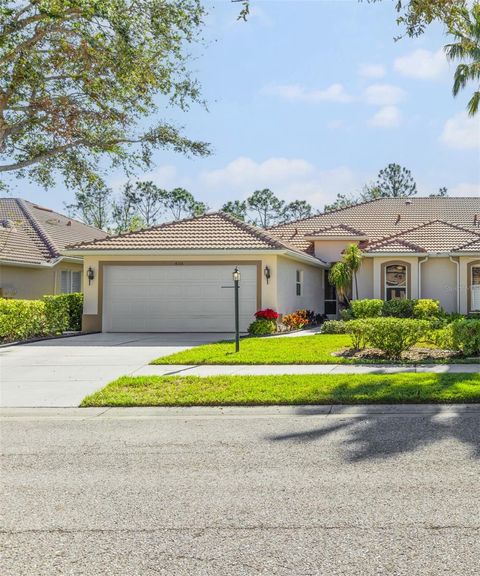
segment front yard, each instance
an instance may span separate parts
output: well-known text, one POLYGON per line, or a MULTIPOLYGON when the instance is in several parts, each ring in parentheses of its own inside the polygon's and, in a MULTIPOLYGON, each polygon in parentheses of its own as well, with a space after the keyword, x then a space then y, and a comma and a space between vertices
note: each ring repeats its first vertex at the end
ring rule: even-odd
POLYGON ((84 399, 81 405, 85 407, 100 406, 212 406, 237 405, 358 404, 437 403, 471 403, 480 402, 480 374, 441 374, 427 373, 421 374, 403 373, 384 375, 329 375, 227 376, 198 377, 192 376, 167 376, 122 377, 84 399))
MULTIPOLYGON (((241 341, 239 353, 235 353, 233 342, 221 342, 199 346, 185 351, 153 360, 150 364, 177 364, 188 365, 209 364, 213 365, 218 364, 351 364, 380 363, 388 361, 376 358, 359 358, 335 355, 348 348, 351 344, 350 336, 345 334, 320 334, 313 336, 286 337, 274 338, 246 338, 241 341)), ((459 362, 463 363, 474 362, 480 362, 479 358, 465 359, 437 358, 434 363, 459 362)), ((418 363, 418 361, 402 360, 402 363, 418 363)), ((421 360, 422 363, 434 361, 421 360)))

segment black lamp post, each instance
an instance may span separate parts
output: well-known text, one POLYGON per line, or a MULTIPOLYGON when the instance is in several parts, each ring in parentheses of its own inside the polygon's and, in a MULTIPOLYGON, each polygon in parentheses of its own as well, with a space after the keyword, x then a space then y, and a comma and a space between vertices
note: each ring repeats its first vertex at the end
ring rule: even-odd
POLYGON ((241 276, 237 266, 235 268, 232 275, 234 283, 234 289, 235 311, 235 351, 239 352, 240 345, 239 330, 239 282, 241 276))

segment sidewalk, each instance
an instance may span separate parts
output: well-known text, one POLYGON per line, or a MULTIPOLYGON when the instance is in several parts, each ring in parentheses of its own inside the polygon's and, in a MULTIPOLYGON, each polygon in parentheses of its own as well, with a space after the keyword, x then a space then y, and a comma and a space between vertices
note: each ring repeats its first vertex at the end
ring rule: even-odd
POLYGON ((146 365, 132 372, 131 376, 163 376, 167 375, 186 376, 246 375, 270 375, 293 374, 383 374, 406 373, 480 373, 480 364, 450 364, 446 365, 438 364, 408 365, 359 365, 337 364, 300 364, 296 365, 146 365))

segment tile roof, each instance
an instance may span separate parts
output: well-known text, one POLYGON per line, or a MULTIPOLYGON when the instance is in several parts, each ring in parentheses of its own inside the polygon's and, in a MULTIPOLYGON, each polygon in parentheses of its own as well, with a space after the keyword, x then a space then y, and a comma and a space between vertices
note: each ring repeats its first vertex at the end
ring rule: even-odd
MULTIPOLYGON (((329 226, 333 231, 333 236, 338 236, 334 228, 341 225, 361 231, 369 238, 370 244, 395 238, 415 244, 427 251, 439 252, 454 251, 467 242, 475 239, 480 233, 480 197, 464 197, 430 198, 413 197, 409 198, 382 198, 335 211, 318 215, 268 229, 269 234, 294 245, 303 250, 310 250, 312 243, 305 238, 312 236, 319 230, 325 231, 329 226)), ((400 251, 402 246, 397 243, 391 250, 400 251)), ((325 232, 322 237, 328 237, 325 232)))
POLYGON ((246 250, 287 249, 301 253, 296 247, 271 236, 264 230, 245 223, 224 212, 215 212, 192 218, 166 223, 142 230, 108 237, 90 242, 67 246, 68 249, 81 250, 87 252, 93 250, 223 250, 246 250))
POLYGON ((18 198, 0 198, 0 260, 4 261, 21 262, 28 264, 39 264, 49 262, 58 258, 67 244, 106 236, 105 232, 48 209, 18 198))
POLYGON ((347 237, 345 238, 356 237, 364 238, 367 236, 365 233, 345 224, 337 224, 318 230, 314 231, 311 235, 313 237, 347 237))

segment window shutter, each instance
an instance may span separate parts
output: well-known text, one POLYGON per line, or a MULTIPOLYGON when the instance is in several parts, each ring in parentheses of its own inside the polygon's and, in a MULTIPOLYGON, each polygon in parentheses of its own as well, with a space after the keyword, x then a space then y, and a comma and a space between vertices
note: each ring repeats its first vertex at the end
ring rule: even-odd
POLYGON ((81 290, 81 272, 77 271, 73 272, 72 273, 72 279, 71 292, 80 292, 81 290))
POLYGON ((63 270, 62 272, 61 270, 61 293, 68 293, 69 291, 69 271, 67 271, 63 270))

